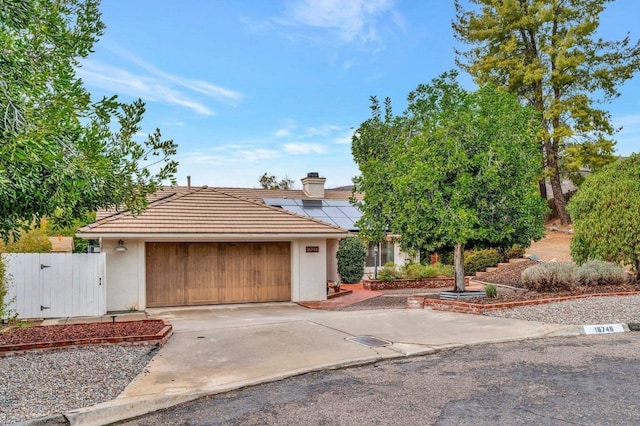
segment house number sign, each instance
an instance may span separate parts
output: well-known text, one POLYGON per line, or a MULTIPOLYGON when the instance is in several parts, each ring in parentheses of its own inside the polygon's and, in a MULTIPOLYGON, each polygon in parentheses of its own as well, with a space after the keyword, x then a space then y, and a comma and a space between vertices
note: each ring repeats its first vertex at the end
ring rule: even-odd
POLYGON ((306 249, 306 253, 319 253, 319 246, 306 246, 305 249, 306 249))
POLYGON ((622 324, 607 324, 603 325, 584 325, 585 334, 603 334, 612 333, 623 332, 625 331, 622 324))

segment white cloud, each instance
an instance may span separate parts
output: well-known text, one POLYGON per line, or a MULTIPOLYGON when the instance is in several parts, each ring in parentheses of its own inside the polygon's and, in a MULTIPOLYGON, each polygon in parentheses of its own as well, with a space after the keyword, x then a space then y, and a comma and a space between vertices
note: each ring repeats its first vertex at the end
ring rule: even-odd
POLYGON ((242 161, 252 161, 267 160, 277 158, 283 156, 279 151, 272 149, 260 148, 248 150, 248 149, 239 150, 234 153, 234 159, 242 161))
POLYGON ((629 115, 625 115, 613 119, 614 124, 617 126, 624 126, 625 128, 629 127, 636 130, 640 130, 640 114, 633 114, 629 115))
POLYGON ((177 160, 182 164, 208 164, 213 165, 263 161, 282 157, 283 153, 276 149, 257 147, 251 147, 235 145, 226 145, 228 146, 213 147, 208 152, 196 151, 183 154, 177 160))
POLYGON ((155 101, 185 107, 201 115, 208 116, 214 115, 214 111, 206 105, 192 99, 187 95, 171 87, 165 82, 153 77, 137 74, 92 60, 86 60, 77 71, 77 75, 89 86, 96 87, 111 93, 124 94, 132 97, 141 98, 146 101, 155 101))
POLYGON ((241 100, 244 96, 240 92, 214 85, 204 81, 186 78, 174 75, 163 71, 152 65, 133 53, 113 43, 107 41, 103 44, 108 50, 120 57, 128 60, 148 72, 152 75, 163 80, 177 84, 177 85, 219 100, 229 102, 234 104, 241 100))
POLYGON ((202 116, 210 116, 215 114, 214 110, 200 98, 204 97, 235 105, 245 97, 240 92, 214 85, 204 81, 180 77, 163 71, 150 64, 127 50, 108 42, 104 42, 105 47, 118 56, 125 59, 141 68, 143 72, 137 73, 89 59, 83 61, 77 72, 78 76, 90 87, 99 88, 107 92, 141 98, 146 101, 154 101, 182 107, 193 111, 202 116))
POLYGON ((283 127, 278 129, 273 133, 274 137, 280 139, 285 138, 289 138, 298 127, 296 121, 291 119, 285 119, 283 127))
POLYGON ((307 138, 312 137, 323 136, 327 136, 341 129, 341 127, 336 125, 328 124, 324 124, 319 126, 314 126, 305 128, 302 137, 307 138))
POLYGON ((326 153, 326 149, 323 145, 316 143, 288 143, 283 145, 283 148, 286 153, 294 155, 307 154, 322 154, 326 153))
POLYGON ((283 128, 278 130, 274 133, 275 137, 280 138, 290 136, 291 132, 291 129, 287 128, 283 128))
POLYGON ((377 17, 383 14, 392 13, 396 24, 400 22, 397 17, 397 13, 392 10, 393 1, 389 0, 301 0, 289 7, 288 20, 307 26, 334 31, 340 40, 347 43, 355 41, 367 42, 378 40, 377 17))
POLYGON ((342 134, 335 137, 332 142, 335 144, 344 145, 350 145, 352 141, 352 138, 354 134, 354 129, 345 130, 342 134))

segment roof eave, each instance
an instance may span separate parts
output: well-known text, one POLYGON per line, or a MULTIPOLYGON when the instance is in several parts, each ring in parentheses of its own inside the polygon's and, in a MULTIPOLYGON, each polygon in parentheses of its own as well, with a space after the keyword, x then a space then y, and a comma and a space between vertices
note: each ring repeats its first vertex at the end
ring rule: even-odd
POLYGON ((348 230, 326 233, 227 233, 223 234, 219 233, 121 233, 102 233, 98 232, 76 233, 77 238, 92 239, 104 238, 113 239, 158 239, 187 240, 191 241, 200 240, 230 241, 247 240, 282 240, 314 238, 340 238, 345 237, 351 234, 348 230))

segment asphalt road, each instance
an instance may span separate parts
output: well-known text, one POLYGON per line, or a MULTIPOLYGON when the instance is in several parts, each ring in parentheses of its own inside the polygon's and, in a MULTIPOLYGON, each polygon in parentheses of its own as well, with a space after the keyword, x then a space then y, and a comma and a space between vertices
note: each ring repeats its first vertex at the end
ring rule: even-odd
POLYGON ((135 425, 385 425, 640 425, 640 332, 627 332, 618 334, 557 338, 471 347, 435 355, 382 362, 366 366, 313 373, 277 382, 210 397, 149 415, 123 424, 135 425))

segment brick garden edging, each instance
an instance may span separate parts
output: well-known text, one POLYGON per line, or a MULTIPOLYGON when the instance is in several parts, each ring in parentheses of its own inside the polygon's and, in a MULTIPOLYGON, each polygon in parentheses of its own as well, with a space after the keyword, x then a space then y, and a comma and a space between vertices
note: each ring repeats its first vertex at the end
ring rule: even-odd
MULTIPOLYGON (((140 344, 164 344, 171 336, 173 331, 171 323, 167 320, 163 319, 146 319, 138 321, 161 321, 165 324, 160 331, 154 334, 138 336, 123 336, 103 338, 88 338, 65 340, 49 342, 26 343, 16 344, 0 345, 0 355, 9 352, 16 352, 35 349, 48 349, 79 345, 96 344, 139 343, 140 344)), ((130 322, 139 322, 137 321, 127 321, 130 322)), ((47 327, 45 326, 37 326, 40 327, 47 327)))
POLYGON ((527 306, 595 297, 640 295, 640 291, 634 291, 632 292, 600 293, 558 297, 554 298, 537 299, 522 301, 496 303, 492 304, 482 304, 465 302, 434 299, 416 296, 409 297, 407 301, 407 308, 414 308, 429 307, 433 310, 481 315, 486 311, 501 309, 507 309, 522 306, 527 306), (423 299, 421 301, 416 299, 423 299))
MULTIPOLYGON (((399 279, 389 282, 378 280, 362 280, 363 288, 367 290, 384 290, 393 289, 416 288, 433 288, 452 287, 454 284, 454 277, 439 276, 439 277, 416 279, 399 279)), ((469 277, 465 277, 465 281, 468 285, 469 277)))

